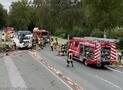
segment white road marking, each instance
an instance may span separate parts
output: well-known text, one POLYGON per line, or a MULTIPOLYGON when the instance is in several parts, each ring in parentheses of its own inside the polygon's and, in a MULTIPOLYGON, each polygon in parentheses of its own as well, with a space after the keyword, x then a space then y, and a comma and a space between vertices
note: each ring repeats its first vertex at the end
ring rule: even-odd
POLYGON ((123 72, 115 69, 111 68, 107 66, 104 66, 107 68, 113 71, 123 74, 123 72))
POLYGON ((115 87, 120 89, 121 90, 123 89, 119 86, 105 79, 104 79, 101 77, 97 75, 96 76, 96 77, 105 82, 115 87))
MULTIPOLYGON (((45 68, 53 75, 65 85, 71 90, 75 90, 74 89, 70 87, 67 83, 60 78, 53 72, 45 65, 35 58, 33 56, 33 58, 45 68)), ((30 55, 30 54, 29 53, 29 55, 30 55)))
POLYGON ((5 57, 4 58, 4 62, 6 66, 8 72, 9 78, 13 89, 14 88, 27 88, 25 81, 24 81, 19 72, 16 66, 11 58, 12 57, 7 56, 5 57))

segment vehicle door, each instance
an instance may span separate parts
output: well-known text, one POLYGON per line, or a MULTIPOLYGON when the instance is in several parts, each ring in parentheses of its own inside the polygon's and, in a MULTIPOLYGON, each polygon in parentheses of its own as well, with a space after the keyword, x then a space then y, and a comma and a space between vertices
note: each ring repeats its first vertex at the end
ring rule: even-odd
POLYGON ((78 47, 79 51, 79 60, 82 61, 83 61, 84 53, 84 45, 81 43, 79 43, 79 49, 78 47))
POLYGON ((94 47, 86 45, 84 45, 84 51, 83 49, 84 53, 83 56, 84 54, 84 59, 90 60, 94 60, 94 47))
POLYGON ((73 51, 74 56, 79 57, 79 41, 74 41, 73 46, 74 44, 73 51))

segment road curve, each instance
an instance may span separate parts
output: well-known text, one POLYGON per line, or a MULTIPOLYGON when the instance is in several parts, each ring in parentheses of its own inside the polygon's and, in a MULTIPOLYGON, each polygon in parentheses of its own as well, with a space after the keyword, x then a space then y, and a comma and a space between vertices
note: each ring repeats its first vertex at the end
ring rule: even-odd
POLYGON ((91 67, 85 66, 81 63, 76 61, 74 61, 74 68, 71 67, 69 68, 66 67, 66 57, 58 56, 57 55, 57 51, 52 51, 54 52, 50 51, 50 49, 49 48, 45 48, 44 50, 39 51, 39 52, 43 59, 48 60, 48 62, 50 62, 54 67, 58 69, 63 73, 71 78, 79 84, 81 84, 79 85, 85 89, 83 90, 123 90, 123 74, 119 73, 118 73, 107 68, 102 68, 100 69, 95 67, 91 67))

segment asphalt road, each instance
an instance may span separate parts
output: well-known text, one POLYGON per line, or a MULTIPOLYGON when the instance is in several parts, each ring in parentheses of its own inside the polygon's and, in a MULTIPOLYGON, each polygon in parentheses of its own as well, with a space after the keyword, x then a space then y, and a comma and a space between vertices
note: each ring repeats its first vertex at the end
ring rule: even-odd
POLYGON ((19 51, 21 52, 16 52, 12 53, 8 56, 2 57, 0 59, 0 90, 70 90, 70 88, 62 81, 58 78, 43 65, 39 63, 30 55, 29 55, 28 51, 19 51))
POLYGON ((105 68, 101 68, 101 69, 94 67, 85 66, 81 63, 76 61, 74 61, 74 65, 73 69, 72 67, 67 68, 66 65, 66 57, 64 56, 57 56, 57 51, 50 51, 50 47, 49 49, 48 47, 43 50, 39 50, 35 53, 32 51, 20 51, 12 53, 8 56, 2 57, 0 59, 0 90, 75 90, 70 87, 68 83, 61 78, 60 78, 49 69, 45 64, 38 62, 38 60, 42 60, 46 61, 55 68, 61 72, 64 76, 68 76, 70 78, 81 87, 81 90, 82 90, 82 87, 85 90, 123 90, 123 73, 119 73, 115 71, 105 68))
POLYGON ((77 83, 85 90, 123 90, 123 73, 119 73, 115 71, 111 70, 107 68, 101 68, 101 69, 99 68, 86 66, 84 65, 80 62, 74 61, 74 68, 71 67, 67 68, 66 65, 66 57, 64 56, 57 56, 57 52, 55 51, 50 51, 50 48, 45 48, 44 50, 38 51, 43 59, 44 59, 51 63, 54 67, 58 69, 67 76, 69 76, 71 78, 77 83))

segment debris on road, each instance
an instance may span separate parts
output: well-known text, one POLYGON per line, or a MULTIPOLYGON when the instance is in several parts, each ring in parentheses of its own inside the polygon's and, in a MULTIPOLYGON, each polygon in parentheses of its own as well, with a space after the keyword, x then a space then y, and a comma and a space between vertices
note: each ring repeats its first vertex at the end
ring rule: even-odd
POLYGON ((74 89, 72 90, 83 90, 83 88, 81 87, 69 77, 64 75, 63 73, 54 67, 51 65, 53 64, 51 64, 46 60, 41 59, 40 55, 36 52, 33 52, 29 51, 30 55, 34 58, 38 60, 46 66, 47 66, 48 70, 49 69, 60 78, 64 81, 71 87, 74 89))

